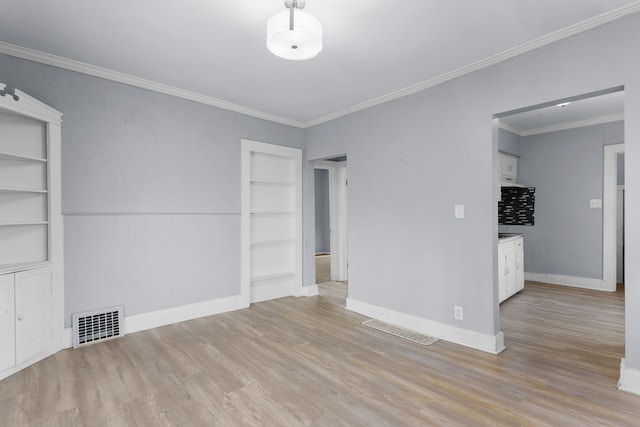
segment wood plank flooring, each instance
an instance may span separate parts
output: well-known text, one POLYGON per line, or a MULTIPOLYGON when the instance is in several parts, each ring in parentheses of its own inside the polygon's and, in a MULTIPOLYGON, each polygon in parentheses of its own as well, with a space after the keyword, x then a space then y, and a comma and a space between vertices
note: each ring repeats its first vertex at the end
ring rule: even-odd
POLYGON ((525 290, 502 304, 501 315, 507 350, 496 356, 442 341, 426 347, 361 326, 363 316, 344 310, 346 285, 332 282, 322 285, 320 296, 308 298, 286 298, 253 305, 250 309, 200 319, 128 335, 123 338, 78 349, 62 351, 0 382, 0 426, 407 426, 435 425, 468 426, 640 426, 640 397, 615 390, 624 349, 624 292, 610 294, 527 282, 525 290))

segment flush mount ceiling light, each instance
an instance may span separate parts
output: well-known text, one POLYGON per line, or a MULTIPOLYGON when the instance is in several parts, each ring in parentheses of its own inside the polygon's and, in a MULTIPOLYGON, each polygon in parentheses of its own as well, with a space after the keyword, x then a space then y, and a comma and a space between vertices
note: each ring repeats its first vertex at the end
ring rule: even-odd
POLYGON ((271 17, 267 24, 267 46, 270 51, 277 56, 285 59, 294 60, 303 60, 315 57, 322 49, 322 27, 319 21, 311 15, 302 11, 305 5, 305 0, 285 0, 285 6, 289 9, 278 13, 271 17))

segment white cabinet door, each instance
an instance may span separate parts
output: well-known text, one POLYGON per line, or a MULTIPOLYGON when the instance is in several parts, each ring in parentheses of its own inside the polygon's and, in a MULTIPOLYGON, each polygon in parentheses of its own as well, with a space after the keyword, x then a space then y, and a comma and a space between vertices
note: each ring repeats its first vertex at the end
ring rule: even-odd
POLYGON ((516 287, 516 273, 515 250, 514 241, 508 241, 510 242, 501 243, 498 250, 499 264, 499 301, 501 302, 508 298, 517 292, 516 287))
POLYGON ((52 348, 52 304, 51 271, 49 267, 15 273, 16 349, 16 363, 21 363, 52 348))
POLYGON ((521 238, 515 241, 515 287, 516 287, 515 291, 518 292, 524 289, 524 260, 523 243, 523 239, 521 238))
POLYGON ((7 274, 0 276, 0 371, 11 367, 15 365, 15 322, 14 299, 14 274, 7 274))
POLYGON ((505 179, 511 181, 517 181, 517 158, 513 156, 505 154, 500 154, 501 176, 505 179))
POLYGON ((509 272, 508 265, 509 255, 510 249, 508 244, 501 244, 498 248, 498 264, 499 286, 499 302, 503 301, 508 297, 507 292, 507 284, 509 272))

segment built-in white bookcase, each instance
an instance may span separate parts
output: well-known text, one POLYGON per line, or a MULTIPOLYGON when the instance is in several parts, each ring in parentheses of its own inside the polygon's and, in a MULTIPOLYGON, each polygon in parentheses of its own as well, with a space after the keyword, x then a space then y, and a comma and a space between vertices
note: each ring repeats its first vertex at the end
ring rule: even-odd
POLYGON ((0 83, 0 379, 5 377, 53 353, 63 347, 62 340, 64 325, 63 242, 60 181, 61 113, 18 90, 8 88, 0 83))

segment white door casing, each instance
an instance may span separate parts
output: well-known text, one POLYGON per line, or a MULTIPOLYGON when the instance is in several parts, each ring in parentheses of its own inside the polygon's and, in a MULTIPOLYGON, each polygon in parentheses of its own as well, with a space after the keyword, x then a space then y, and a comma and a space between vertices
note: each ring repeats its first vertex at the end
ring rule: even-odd
POLYGON ((314 168, 328 170, 329 174, 330 223, 330 226, 331 280, 336 281, 344 281, 348 279, 347 235, 347 162, 318 161, 314 163, 314 168))
POLYGON ((617 185, 616 213, 616 283, 624 283, 624 200, 624 185, 617 185))
POLYGON ((292 295, 302 295, 302 200, 301 188, 302 166, 302 153, 300 149, 242 139, 241 177, 241 295, 247 304, 292 295))
POLYGON ((616 253, 616 211, 617 201, 617 155, 624 152, 624 143, 609 145, 604 146, 603 198, 603 280, 606 290, 613 292, 616 291, 616 272, 617 268, 616 253))

